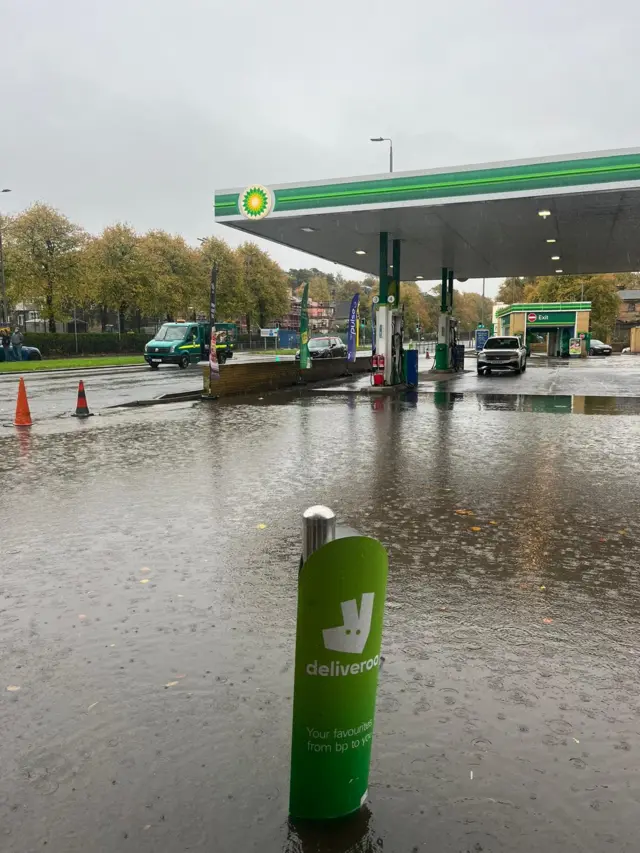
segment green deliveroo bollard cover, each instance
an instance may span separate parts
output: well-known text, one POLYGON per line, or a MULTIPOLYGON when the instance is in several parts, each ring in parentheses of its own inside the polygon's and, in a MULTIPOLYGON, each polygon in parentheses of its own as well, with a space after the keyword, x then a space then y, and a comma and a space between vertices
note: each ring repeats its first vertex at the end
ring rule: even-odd
POLYGON ((295 818, 326 819, 344 816, 359 809, 366 799, 372 742, 382 634, 388 563, 387 553, 379 541, 366 537, 355 536, 331 541, 313 553, 303 565, 299 573, 291 766, 290 815, 295 818))

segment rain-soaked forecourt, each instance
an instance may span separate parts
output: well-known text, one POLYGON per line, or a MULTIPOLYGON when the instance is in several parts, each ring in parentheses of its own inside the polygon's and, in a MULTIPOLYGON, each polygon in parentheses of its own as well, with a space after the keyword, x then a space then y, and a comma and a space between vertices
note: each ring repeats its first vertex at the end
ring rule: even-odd
POLYGON ((3 485, 0 584, 0 849, 5 853, 97 853, 190 851, 438 851, 442 853, 636 851, 640 714, 639 403, 627 390, 620 403, 541 405, 511 393, 518 387, 509 377, 472 390, 467 377, 439 393, 373 398, 341 390, 229 402, 104 411, 86 423, 46 417, 28 433, 0 429, 0 472, 3 485), (341 521, 382 540, 390 552, 390 576, 368 808, 355 818, 326 828, 289 826, 286 818, 296 590, 302 510, 319 501, 333 507, 341 521))

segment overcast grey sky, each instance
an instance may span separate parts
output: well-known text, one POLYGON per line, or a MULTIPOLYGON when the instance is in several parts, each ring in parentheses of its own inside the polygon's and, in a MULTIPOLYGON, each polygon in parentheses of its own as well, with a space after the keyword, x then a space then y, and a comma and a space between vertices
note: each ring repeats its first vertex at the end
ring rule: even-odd
MULTIPOLYGON (((127 221, 139 229, 161 228, 184 235, 189 242, 213 232, 235 244, 242 238, 212 221, 213 189, 259 182, 267 184, 381 172, 387 169, 387 147, 368 142, 370 135, 393 136, 397 171, 639 145, 640 137, 638 102, 640 12, 634 0, 438 0, 323 0, 317 3, 277 0, 0 0, 0 184, 14 191, 1 197, 4 212, 22 209, 37 200, 48 202, 94 233, 116 220, 127 221)), ((330 272, 333 265, 266 243, 262 245, 285 267, 314 264, 330 272)))

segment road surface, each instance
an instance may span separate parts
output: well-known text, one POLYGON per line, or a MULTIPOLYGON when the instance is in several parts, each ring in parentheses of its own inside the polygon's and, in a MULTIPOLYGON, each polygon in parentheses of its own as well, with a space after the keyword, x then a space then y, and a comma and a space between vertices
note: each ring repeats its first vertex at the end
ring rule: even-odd
MULTIPOLYGON (((509 853, 631 853, 637 849, 640 591, 638 408, 616 417, 476 406, 487 387, 567 390, 545 367, 531 368, 525 377, 481 380, 470 374, 446 384, 464 389, 451 407, 446 390, 377 399, 353 392, 278 394, 242 403, 196 403, 113 411, 85 422, 47 416, 29 431, 0 429, 0 481, 3 485, 0 579, 0 833, 2 853, 96 853, 201 851, 276 853, 414 851, 509 853), (357 818, 325 828, 287 823, 287 797, 296 596, 301 512, 316 502, 333 506, 341 521, 381 540, 390 552, 390 575, 369 804, 357 818)), ((122 397, 165 389, 163 374, 119 379, 122 397)), ((587 390, 592 386, 569 366, 561 375, 587 390)), ((632 390, 633 378, 617 368, 622 389, 632 390)), ((89 401, 109 393, 91 381, 89 401)), ((600 368, 584 368, 598 391, 600 368)), ((191 382, 191 376, 177 373, 167 382, 191 382)))
MULTIPOLYGON (((107 407, 160 398, 164 395, 196 391, 202 388, 202 376, 199 368, 194 364, 184 371, 175 366, 163 366, 155 372, 146 365, 134 368, 119 368, 79 371, 43 373, 37 372, 24 374, 31 411, 34 417, 62 416, 75 410, 79 379, 84 379, 90 409, 98 411, 107 407)), ((0 374, 0 422, 11 420, 14 412, 19 376, 15 374, 0 374)), ((240 363, 276 360, 272 355, 249 355, 238 353, 228 362, 229 366, 240 363)), ((294 356, 278 356, 282 360, 293 360, 294 356)))

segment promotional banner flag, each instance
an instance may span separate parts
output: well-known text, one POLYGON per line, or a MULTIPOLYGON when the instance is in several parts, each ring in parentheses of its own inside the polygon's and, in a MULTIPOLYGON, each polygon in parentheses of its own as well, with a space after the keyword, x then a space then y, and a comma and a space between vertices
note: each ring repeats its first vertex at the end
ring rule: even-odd
POLYGON ((309 328, 308 305, 308 296, 309 284, 306 282, 304 288, 301 307, 300 324, 300 369, 311 369, 311 361, 309 351, 309 328))
POLYGON ((358 313, 359 295, 357 292, 353 297, 351 302, 349 314, 347 343, 348 355, 347 354, 348 361, 353 362, 356 360, 356 343, 358 319, 358 313))
POLYGON ((372 354, 375 355, 376 353, 376 321, 375 312, 376 306, 374 302, 372 302, 371 309, 371 318, 372 340, 372 354))

